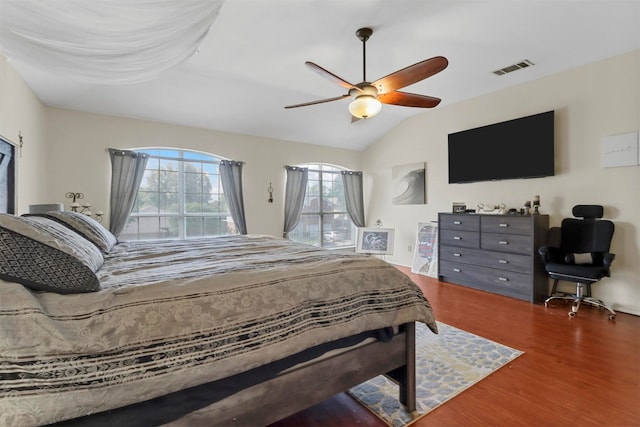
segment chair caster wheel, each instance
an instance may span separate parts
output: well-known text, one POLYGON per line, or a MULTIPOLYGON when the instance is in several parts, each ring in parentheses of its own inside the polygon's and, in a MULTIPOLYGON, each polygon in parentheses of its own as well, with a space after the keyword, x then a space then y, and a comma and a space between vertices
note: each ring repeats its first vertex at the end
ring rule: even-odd
POLYGON ((611 314, 608 316, 609 320, 615 320, 616 316, 615 314, 611 314))
POLYGON ((576 317, 576 315, 577 313, 573 311, 572 311, 568 313, 569 317, 572 318, 576 317))

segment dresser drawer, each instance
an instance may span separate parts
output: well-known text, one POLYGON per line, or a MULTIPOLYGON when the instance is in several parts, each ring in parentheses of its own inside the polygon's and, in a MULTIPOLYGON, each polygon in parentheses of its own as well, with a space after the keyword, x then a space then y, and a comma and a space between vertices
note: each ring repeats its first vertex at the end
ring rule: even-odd
POLYGON ((513 296, 522 295, 526 295, 530 292, 531 284, 531 275, 510 271, 497 270, 490 268, 465 264, 442 260, 440 263, 439 275, 456 283, 458 282, 470 285, 476 288, 513 296))
POLYGON ((532 226, 530 218, 526 217, 512 216, 505 216, 502 215, 498 216, 485 216, 481 218, 481 232, 515 234, 530 235, 532 231, 531 228, 532 226))
POLYGON ((439 217, 439 228, 444 229, 462 230, 473 231, 479 231, 480 218, 472 214, 441 214, 439 217))
POLYGON ((531 275, 510 271, 498 270, 486 268, 482 268, 485 272, 484 280, 487 285, 499 290, 526 294, 530 292, 531 284, 531 275))
POLYGON ((441 259, 439 265, 438 275, 454 283, 472 283, 478 286, 473 286, 477 288, 482 282, 478 272, 479 267, 473 265, 450 261, 441 259))
POLYGON ((483 249, 527 255, 532 253, 532 235, 521 235, 501 233, 482 233, 481 238, 481 243, 480 247, 483 249))
POLYGON ((485 255, 483 250, 457 246, 441 246, 440 251, 438 255, 440 259, 469 264, 478 264, 482 262, 485 255))
POLYGON ((451 230, 443 229, 439 231, 439 240, 441 245, 465 247, 476 248, 480 248, 480 233, 471 231, 451 230))
POLYGON ((439 255, 440 259, 456 262, 475 265, 497 269, 519 272, 527 274, 532 272, 532 261, 530 255, 523 255, 499 252, 491 252, 480 249, 476 249, 460 247, 442 246, 439 255))

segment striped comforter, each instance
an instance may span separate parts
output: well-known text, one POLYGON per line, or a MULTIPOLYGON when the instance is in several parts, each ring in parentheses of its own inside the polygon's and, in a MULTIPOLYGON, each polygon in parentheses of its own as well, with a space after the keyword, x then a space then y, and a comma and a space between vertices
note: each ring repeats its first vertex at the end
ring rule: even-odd
POLYGON ((102 290, 93 293, 69 295, 30 291, 21 285, 0 280, 0 426, 37 425, 73 418, 126 405, 222 378, 277 360, 310 347, 364 331, 414 321, 423 321, 436 331, 432 310, 418 287, 394 267, 378 259, 347 252, 323 250, 273 237, 250 235, 223 237, 182 242, 134 242, 117 244, 98 273, 102 290))

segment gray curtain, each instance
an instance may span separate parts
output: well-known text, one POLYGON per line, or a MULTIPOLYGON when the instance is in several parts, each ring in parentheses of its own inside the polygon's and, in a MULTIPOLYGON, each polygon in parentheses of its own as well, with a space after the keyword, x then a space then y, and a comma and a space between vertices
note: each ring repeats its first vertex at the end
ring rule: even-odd
POLYGON ((110 204, 110 217, 109 230, 117 237, 125 227, 126 223, 134 204, 144 173, 148 160, 148 154, 133 151, 113 149, 108 149, 110 155, 112 168, 110 204))
POLYGON ((308 178, 308 169, 292 166, 286 166, 285 212, 284 233, 283 237, 288 238, 288 233, 292 231, 298 224, 304 203, 308 178))
POLYGON ((363 177, 362 172, 350 171, 341 171, 345 194, 346 207, 349 216, 353 222, 358 227, 365 227, 365 221, 363 195, 363 177))
POLYGON ((222 160, 220 163, 220 170, 222 186, 229 208, 233 220, 240 234, 247 234, 247 230, 243 198, 242 183, 242 170, 243 162, 228 160, 222 160))

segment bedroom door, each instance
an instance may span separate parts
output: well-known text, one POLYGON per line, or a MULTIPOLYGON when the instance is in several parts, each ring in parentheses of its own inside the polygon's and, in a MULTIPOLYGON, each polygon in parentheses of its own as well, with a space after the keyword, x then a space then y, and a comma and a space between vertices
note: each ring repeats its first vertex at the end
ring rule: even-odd
POLYGON ((14 150, 14 146, 1 138, 0 139, 0 213, 15 213, 15 171, 14 150))

